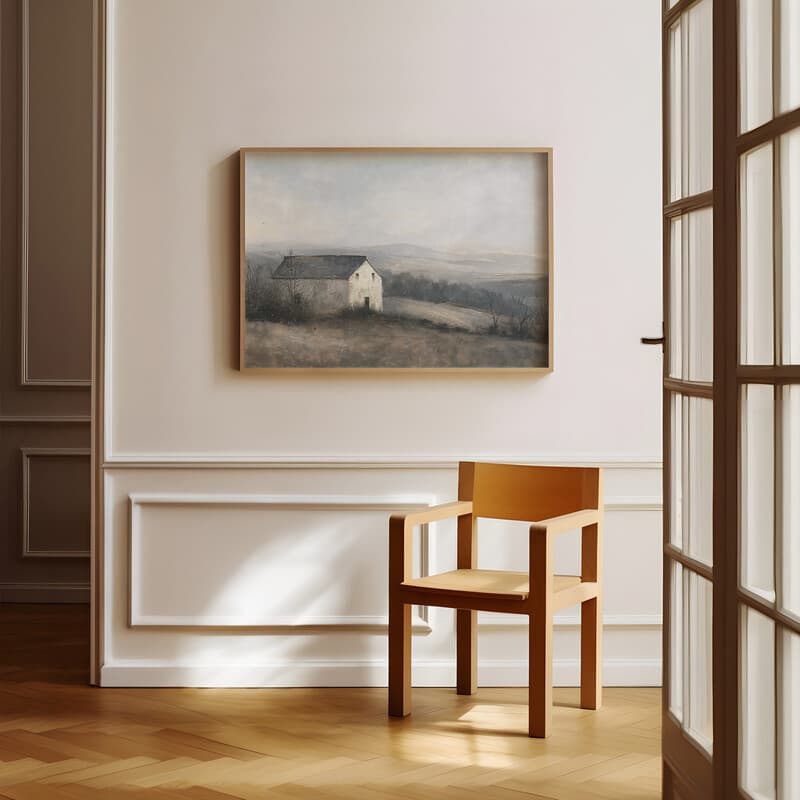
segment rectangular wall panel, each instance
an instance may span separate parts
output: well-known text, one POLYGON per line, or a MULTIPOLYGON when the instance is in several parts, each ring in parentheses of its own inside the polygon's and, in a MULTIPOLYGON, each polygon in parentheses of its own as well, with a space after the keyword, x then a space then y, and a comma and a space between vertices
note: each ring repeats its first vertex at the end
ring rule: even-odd
POLYGON ((254 495, 194 495, 135 495, 130 498, 130 626, 289 627, 331 625, 369 626, 387 624, 387 573, 388 544, 386 515, 430 506, 432 498, 378 497, 262 497, 254 495), (336 563, 347 564, 347 570, 330 568, 336 563))
POLYGON ((0 494, 0 518, 5 522, 0 528, 0 602, 88 602, 89 576, 88 542, 90 501, 89 464, 89 431, 86 425, 51 421, 33 422, 13 422, 5 419, 0 422, 0 476, 4 489, 0 494))
POLYGON ((22 0, 22 130, 21 377, 22 385, 88 385, 90 374, 91 326, 92 188, 92 0, 22 0))
POLYGON ((89 558, 90 519, 90 449, 52 448, 22 449, 23 557, 67 558, 72 557, 89 558))

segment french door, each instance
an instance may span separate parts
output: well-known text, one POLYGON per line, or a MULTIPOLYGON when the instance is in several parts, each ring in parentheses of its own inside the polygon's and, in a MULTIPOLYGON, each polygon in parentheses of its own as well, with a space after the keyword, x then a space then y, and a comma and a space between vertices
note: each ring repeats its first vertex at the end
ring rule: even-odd
POLYGON ((800 799, 800 0, 663 0, 664 123, 664 294, 665 316, 664 413, 665 482, 664 583, 664 798, 800 799))

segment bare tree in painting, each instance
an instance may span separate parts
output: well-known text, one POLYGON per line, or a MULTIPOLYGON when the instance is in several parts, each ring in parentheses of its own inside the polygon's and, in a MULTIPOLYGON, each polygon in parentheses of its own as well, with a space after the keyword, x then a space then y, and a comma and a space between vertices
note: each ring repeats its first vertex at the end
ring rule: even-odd
POLYGON ((520 338, 527 338, 530 336, 534 318, 534 311, 528 304, 516 297, 511 300, 510 322, 513 333, 520 338))
POLYGON ((491 334, 495 334, 499 331, 500 311, 499 297, 493 292, 487 292, 488 298, 487 305, 487 309, 490 315, 491 321, 488 331, 491 334))

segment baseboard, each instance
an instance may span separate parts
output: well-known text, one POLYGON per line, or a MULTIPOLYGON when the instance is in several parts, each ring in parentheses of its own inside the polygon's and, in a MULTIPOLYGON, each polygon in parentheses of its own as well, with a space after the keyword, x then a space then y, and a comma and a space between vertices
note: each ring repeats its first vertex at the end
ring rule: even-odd
MULTIPOLYGON (((607 659, 602 663, 603 686, 614 687, 645 687, 662 686, 662 662, 660 658, 648 659, 607 659)), ((486 686, 527 686, 528 676, 527 662, 519 660, 492 660, 479 663, 479 684, 486 686)), ((553 666, 553 685, 558 686, 578 686, 580 682, 580 659, 555 659, 553 666)))
POLYGON ((0 583, 0 603, 88 603, 90 599, 90 590, 88 584, 34 583, 0 583))
MULTIPOLYGON (((386 687, 387 671, 385 660, 359 660, 310 660, 254 665, 176 665, 154 662, 121 662, 104 666, 101 673, 101 687, 218 687, 243 688, 334 687, 386 687)), ((611 659, 603 663, 603 685, 608 686, 660 686, 662 670, 661 659, 611 659)), ((526 686, 528 679, 527 662, 520 660, 487 660, 479 663, 479 684, 483 686, 526 686)), ((453 660, 415 663, 412 675, 413 685, 423 687, 455 686, 455 665, 453 660)), ((555 659, 553 678, 555 686, 577 686, 579 682, 579 661, 575 659, 555 659)))

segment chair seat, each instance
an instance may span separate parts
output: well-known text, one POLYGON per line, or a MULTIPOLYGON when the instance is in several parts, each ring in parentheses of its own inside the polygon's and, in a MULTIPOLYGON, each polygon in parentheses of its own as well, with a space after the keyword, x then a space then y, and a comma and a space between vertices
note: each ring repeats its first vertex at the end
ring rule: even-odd
MULTIPOLYGON (((527 599, 530 593, 528 573, 474 569, 458 569, 453 571, 404 581, 400 586, 440 594, 454 593, 490 597, 497 599, 520 600, 527 599)), ((555 594, 578 586, 581 582, 580 576, 562 575, 553 575, 553 590, 555 594)))

